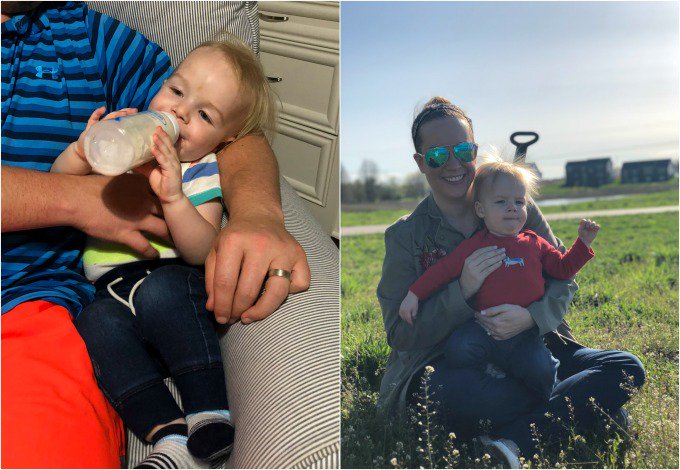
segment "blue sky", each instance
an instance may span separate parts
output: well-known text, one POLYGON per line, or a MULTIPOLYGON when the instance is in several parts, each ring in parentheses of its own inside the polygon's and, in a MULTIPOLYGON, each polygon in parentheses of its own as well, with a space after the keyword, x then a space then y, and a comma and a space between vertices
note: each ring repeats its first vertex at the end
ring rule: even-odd
POLYGON ((473 121, 478 144, 492 144, 513 156, 515 147, 508 141, 512 131, 531 130, 540 133, 540 141, 529 148, 528 159, 536 162, 546 178, 563 177, 565 161, 611 155, 616 167, 627 161, 678 157, 680 110, 679 90, 679 15, 677 2, 341 2, 341 162, 352 177, 357 174, 363 158, 376 160, 384 177, 398 176, 418 170, 413 161, 410 128, 416 107, 435 95, 446 97, 466 111, 473 121))

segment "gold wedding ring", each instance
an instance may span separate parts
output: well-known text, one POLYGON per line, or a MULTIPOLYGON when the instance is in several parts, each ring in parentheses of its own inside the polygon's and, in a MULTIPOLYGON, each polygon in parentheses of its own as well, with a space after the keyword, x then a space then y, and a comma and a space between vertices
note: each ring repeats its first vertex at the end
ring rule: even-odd
POLYGON ((283 269, 270 269, 268 272, 268 277, 276 276, 285 278, 290 281, 291 277, 291 272, 283 269))

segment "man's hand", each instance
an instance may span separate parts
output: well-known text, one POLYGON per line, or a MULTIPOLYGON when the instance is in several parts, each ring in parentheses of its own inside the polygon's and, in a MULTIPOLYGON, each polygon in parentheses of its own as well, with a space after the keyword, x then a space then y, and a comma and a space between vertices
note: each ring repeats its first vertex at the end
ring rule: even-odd
POLYGON ((216 239, 215 243, 205 262, 206 286, 208 297, 206 308, 214 312, 217 323, 235 323, 240 319, 245 324, 266 318, 281 305, 289 293, 297 293, 308 289, 310 282, 310 273, 305 254, 302 248, 286 230, 279 218, 255 213, 249 216, 232 218, 216 239), (273 276, 266 279, 269 269, 282 269, 292 272, 290 281, 283 277, 273 276), (266 278, 265 290, 262 296, 258 298, 266 278))
POLYGON ((80 176, 78 183, 78 199, 73 205, 71 225, 94 237, 125 244, 147 258, 154 258, 159 254, 150 244, 142 231, 169 240, 169 233, 164 220, 157 216, 162 213, 158 201, 152 193, 147 180, 143 175, 125 174, 116 177, 92 176, 80 176))
POLYGON ((596 237, 599 231, 600 227, 596 222, 586 219, 581 219, 578 229, 578 236, 587 247, 589 247, 596 237))
POLYGON ((468 299, 477 293, 487 276, 501 266, 502 260, 506 257, 504 248, 498 248, 495 246, 488 246, 479 249, 474 252, 465 260, 459 281, 462 293, 464 298, 468 299))
POLYGON ((503 304, 475 313, 475 318, 478 323, 481 324, 492 337, 497 340, 504 340, 515 336, 520 333, 533 327, 535 324, 529 312, 526 308, 517 305, 503 304))

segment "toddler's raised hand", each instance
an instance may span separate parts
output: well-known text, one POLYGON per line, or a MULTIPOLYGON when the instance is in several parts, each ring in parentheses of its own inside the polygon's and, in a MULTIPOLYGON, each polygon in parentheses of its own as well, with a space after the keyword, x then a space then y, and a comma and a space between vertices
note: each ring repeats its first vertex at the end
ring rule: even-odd
POLYGON ((418 307, 419 303, 418 298, 413 292, 409 291, 405 298, 403 300, 400 306, 399 313, 400 317, 407 323, 412 326, 418 312, 418 307))
POLYGON ((154 144, 151 149, 151 153, 156 159, 158 166, 151 171, 149 175, 149 182, 152 189, 158 197, 161 203, 164 204, 175 202, 183 197, 181 169, 179 158, 176 150, 172 141, 166 132, 159 126, 153 136, 153 140, 154 144))
POLYGON ((589 247, 596 237, 600 228, 598 224, 593 221, 586 219, 581 219, 578 229, 578 236, 587 247, 589 247))
MULTIPOLYGON (((100 119, 107 109, 103 106, 93 112, 88 120, 86 128, 81 134, 75 146, 75 153, 82 161, 86 161, 84 149, 85 136, 89 129, 95 124, 100 121, 100 119)), ((114 119, 120 117, 137 113, 137 108, 125 108, 120 110, 112 112, 105 116, 102 120, 114 119)))

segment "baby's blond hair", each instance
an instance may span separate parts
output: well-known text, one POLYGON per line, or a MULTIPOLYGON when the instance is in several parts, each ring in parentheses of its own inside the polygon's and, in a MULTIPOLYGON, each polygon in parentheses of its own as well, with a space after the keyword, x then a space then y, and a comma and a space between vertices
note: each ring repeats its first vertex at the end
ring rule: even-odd
POLYGON ((483 161, 476 169, 475 178, 473 184, 473 201, 479 201, 482 190, 494 183, 498 176, 503 175, 507 176, 517 181, 525 187, 527 198, 531 201, 538 193, 538 178, 533 169, 524 163, 506 161, 497 153, 488 153, 480 157, 483 161))
POLYGON ((276 117, 276 110, 274 102, 274 95, 259 59, 248 46, 239 39, 231 35, 225 39, 218 41, 208 41, 200 44, 194 50, 205 47, 219 50, 233 66, 240 84, 240 90, 245 93, 247 105, 241 125, 241 129, 236 136, 237 139, 250 134, 271 134, 275 133, 276 117))

